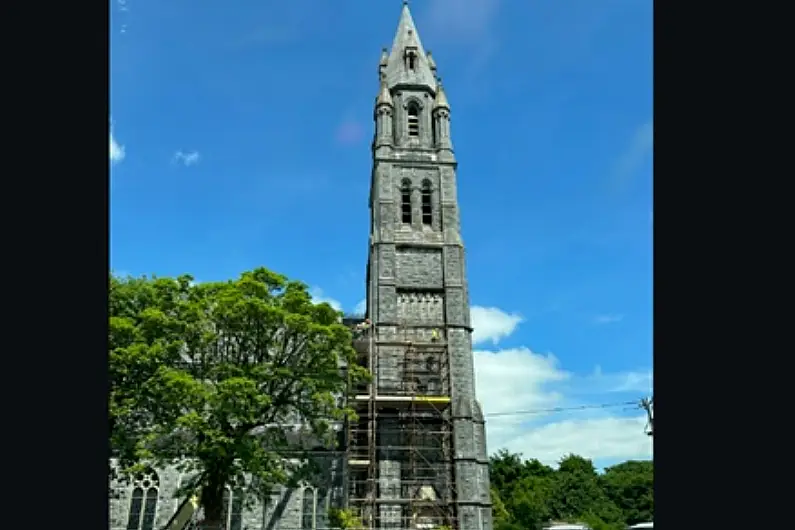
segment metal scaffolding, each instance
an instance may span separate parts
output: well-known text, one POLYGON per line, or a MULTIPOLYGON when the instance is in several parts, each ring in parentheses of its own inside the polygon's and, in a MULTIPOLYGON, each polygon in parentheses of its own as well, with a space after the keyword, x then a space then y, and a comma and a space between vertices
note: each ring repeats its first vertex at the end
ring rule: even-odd
POLYGON ((353 345, 360 354, 360 361, 372 372, 373 380, 367 386, 354 389, 354 406, 359 419, 348 423, 347 434, 348 507, 360 517, 366 528, 374 530, 383 528, 428 530, 442 526, 457 528, 454 507, 454 477, 452 461, 452 424, 449 413, 450 377, 448 349, 443 331, 429 326, 404 326, 390 329, 389 338, 380 339, 376 327, 358 322, 349 322, 357 332, 353 345))

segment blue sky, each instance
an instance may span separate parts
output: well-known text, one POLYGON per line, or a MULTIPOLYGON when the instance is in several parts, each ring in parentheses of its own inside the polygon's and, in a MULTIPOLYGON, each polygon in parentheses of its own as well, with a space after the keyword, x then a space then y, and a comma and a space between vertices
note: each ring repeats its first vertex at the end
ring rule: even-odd
MULTIPOLYGON (((452 108, 451 134, 459 162, 459 195, 475 329, 479 396, 487 413, 622 402, 650 393, 652 355, 652 1, 648 0, 415 0, 410 6, 425 48, 432 50, 452 108)), ((364 297, 373 101, 377 91, 377 65, 381 47, 391 46, 401 7, 401 0, 256 2, 119 0, 111 6, 111 267, 119 273, 171 275, 189 272, 199 280, 220 280, 262 265, 309 283, 318 298, 334 299, 343 309, 353 309, 364 297)), ((490 450, 505 447, 552 463, 567 452, 578 452, 605 466, 627 458, 650 458, 651 448, 639 411, 612 406, 603 410, 493 417, 488 423, 490 450)))

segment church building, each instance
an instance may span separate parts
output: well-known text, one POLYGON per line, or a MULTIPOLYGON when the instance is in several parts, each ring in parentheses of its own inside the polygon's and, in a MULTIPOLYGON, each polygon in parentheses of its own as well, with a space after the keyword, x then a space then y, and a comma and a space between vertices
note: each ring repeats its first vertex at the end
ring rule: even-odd
MULTIPOLYGON (((329 528, 329 508, 349 508, 359 516, 366 529, 410 529, 493 530, 484 416, 476 397, 468 288, 456 185, 457 166, 451 135, 451 108, 431 54, 424 49, 408 5, 404 3, 391 49, 383 49, 378 66, 378 89, 374 104, 375 131, 372 146, 369 249, 366 278, 366 315, 346 320, 356 331, 354 342, 361 363, 373 373, 373 382, 355 390, 353 400, 359 419, 339 427, 340 446, 319 456, 324 475, 296 489, 280 488, 252 507, 245 505, 234 486, 227 491, 227 530, 320 530, 329 528)), ((110 503, 110 530, 161 530, 183 501, 173 495, 185 478, 175 469, 158 469, 127 484, 116 484, 110 503)))

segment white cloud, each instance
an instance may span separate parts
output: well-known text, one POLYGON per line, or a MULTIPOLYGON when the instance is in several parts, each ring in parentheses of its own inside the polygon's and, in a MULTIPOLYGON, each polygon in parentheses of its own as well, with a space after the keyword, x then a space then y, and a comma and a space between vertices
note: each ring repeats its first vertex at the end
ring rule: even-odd
POLYGON ((594 323, 600 325, 615 323, 621 322, 623 320, 624 316, 620 314, 605 314, 601 315, 597 315, 594 319, 594 323))
POLYGON ((517 314, 510 314, 506 313, 500 309, 492 307, 471 306, 471 322, 474 330, 472 338, 473 344, 479 344, 490 341, 495 345, 504 338, 510 335, 523 320, 521 316, 517 314))
POLYGON ((474 355, 477 384, 477 394, 486 413, 500 413, 508 411, 544 409, 559 406, 564 398, 561 394, 550 389, 548 384, 571 379, 571 374, 561 369, 557 358, 551 354, 544 355, 535 353, 525 347, 495 351, 475 350, 474 355))
POLYGON ((645 417, 637 411, 628 416, 622 408, 635 408, 630 406, 599 408, 604 402, 615 403, 632 400, 647 393, 651 373, 633 373, 605 374, 599 369, 587 376, 579 376, 563 369, 558 359, 552 354, 537 354, 524 347, 495 351, 474 351, 478 397, 487 416, 487 435, 489 452, 493 453, 503 448, 552 465, 567 453, 574 453, 592 459, 624 460, 634 458, 650 458, 651 446, 644 432, 645 417), (549 411, 556 408, 565 409, 574 405, 594 406, 580 410, 549 411), (617 393, 625 394, 627 398, 617 397, 617 393))
POLYGON ((125 147, 117 142, 114 136, 111 128, 109 142, 109 158, 112 164, 120 163, 125 157, 125 147))
POLYGON ((573 453, 594 460, 622 461, 632 459, 650 459, 652 455, 652 444, 650 438, 645 434, 646 416, 637 415, 629 417, 611 417, 583 419, 571 419, 548 424, 538 427, 529 429, 511 441, 506 448, 511 451, 523 453, 526 458, 535 458, 549 465, 553 465, 567 454, 573 453))
POLYGON ((199 162, 200 158, 200 154, 196 151, 184 152, 180 150, 175 153, 172 160, 176 163, 181 163, 187 167, 191 166, 199 162))
POLYGON ((354 314, 359 315, 363 315, 366 311, 366 299, 362 299, 361 301, 357 303, 354 309, 354 314))
POLYGON ((313 287, 310 291, 310 295, 315 303, 327 303, 333 308, 338 311, 342 311, 342 304, 338 300, 325 296, 323 290, 317 287, 313 287))
MULTIPOLYGON (((490 454, 503 448, 552 465, 570 452, 592 459, 611 462, 651 457, 651 444, 644 430, 646 419, 634 401, 651 393, 652 371, 606 373, 597 365, 591 374, 578 374, 565 370, 556 355, 535 353, 526 346, 492 351, 480 349, 474 351, 477 393, 487 419, 487 441, 490 454)), ((496 342, 511 335, 523 320, 519 315, 509 314, 499 308, 472 306, 474 343, 496 342)))
POLYGON ((629 372, 618 374, 610 374, 602 376, 604 378, 612 379, 613 383, 610 387, 609 391, 618 393, 621 392, 635 392, 641 394, 651 394, 653 389, 653 373, 649 371, 647 372, 629 372))

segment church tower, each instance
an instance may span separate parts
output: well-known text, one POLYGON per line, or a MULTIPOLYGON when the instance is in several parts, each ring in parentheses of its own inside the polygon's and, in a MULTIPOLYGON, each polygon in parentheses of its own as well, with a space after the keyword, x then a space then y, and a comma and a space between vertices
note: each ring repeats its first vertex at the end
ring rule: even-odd
POLYGON ((367 315, 370 325, 355 343, 362 362, 374 374, 371 384, 358 390, 354 400, 359 419, 348 426, 347 503, 370 529, 431 529, 443 526, 463 530, 492 530, 492 519, 484 418, 476 399, 467 280, 456 188, 456 161, 451 140, 450 107, 431 54, 425 50, 405 1, 391 50, 384 49, 378 66, 379 87, 374 108, 375 133, 372 146, 373 160, 370 200, 371 219, 367 276, 367 315))

